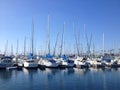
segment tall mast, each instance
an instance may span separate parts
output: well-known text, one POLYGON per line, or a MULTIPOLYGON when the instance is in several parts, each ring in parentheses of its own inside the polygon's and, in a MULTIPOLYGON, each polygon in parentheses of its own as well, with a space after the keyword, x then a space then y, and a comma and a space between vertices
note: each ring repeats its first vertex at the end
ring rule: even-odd
POLYGON ((103 57, 104 55, 104 32, 102 35, 103 40, 102 41, 102 45, 103 51, 102 49, 103 53, 103 57))
POLYGON ((11 43, 11 55, 13 55, 13 45, 11 43))
MULTIPOLYGON (((74 28, 74 22, 73 22, 73 31, 74 31, 75 42, 77 43, 75 44, 77 49, 77 53, 79 57, 79 45, 78 44, 80 44, 78 43, 79 42, 79 39, 77 40, 77 36, 74 28)), ((78 37, 79 38, 79 37, 78 37)))
POLYGON ((34 22, 32 18, 32 26, 31 39, 31 52, 33 55, 34 51, 34 22))
POLYGON ((90 42, 88 41, 88 37, 86 32, 86 36, 87 46, 88 51, 87 49, 87 54, 89 57, 91 53, 90 48, 91 50, 91 43, 92 39, 92 35, 91 33, 90 42))
POLYGON ((65 54, 65 27, 66 23, 64 21, 63 30, 64 30, 63 37, 63 54, 65 54))
POLYGON ((84 55, 86 52, 86 48, 85 45, 86 47, 85 36, 86 38, 85 33, 86 33, 85 28, 85 23, 84 25, 84 43, 83 47, 84 45, 83 49, 84 47, 83 51, 84 55))
POLYGON ((78 29, 78 55, 80 55, 80 29, 78 29))
POLYGON ((65 21, 63 25, 63 26, 62 39, 61 45, 60 48, 60 56, 62 56, 63 52, 62 54, 63 50, 64 37, 65 25, 65 21))
POLYGON ((94 43, 94 37, 92 35, 92 40, 93 52, 93 57, 94 55, 94 48, 95 50, 94 43))
POLYGON ((5 50, 4 53, 6 55, 7 50, 8 46, 8 39, 5 46, 5 50))
POLYGON ((73 28, 72 26, 73 30, 74 40, 75 40, 74 45, 74 53, 76 56, 76 46, 77 48, 76 41, 75 33, 74 26, 74 21, 73 24, 73 28))
POLYGON ((55 55, 56 51, 57 44, 58 40, 59 33, 57 33, 57 36, 54 49, 53 55, 55 55))
POLYGON ((26 53, 26 38, 25 36, 24 43, 24 57, 26 53))
POLYGON ((18 47, 19 41, 17 39, 17 42, 16 53, 18 56, 18 47))
POLYGON ((48 15, 48 19, 47 32, 47 44, 48 52, 50 55, 50 24, 49 26, 50 22, 50 15, 48 15))

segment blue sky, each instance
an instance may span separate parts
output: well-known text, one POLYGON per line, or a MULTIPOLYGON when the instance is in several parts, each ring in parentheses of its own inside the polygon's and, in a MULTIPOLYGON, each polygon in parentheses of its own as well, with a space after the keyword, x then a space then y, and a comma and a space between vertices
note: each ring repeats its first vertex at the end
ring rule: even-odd
POLYGON ((93 33, 95 47, 96 51, 102 48, 102 34, 104 31, 105 37, 105 48, 106 50, 111 49, 113 48, 118 49, 120 44, 120 40, 119 36, 120 32, 120 1, 118 0, 0 0, 0 42, 1 40, 0 46, 0 50, 4 52, 6 42, 8 39, 8 51, 10 51, 11 44, 13 44, 14 49, 14 53, 16 50, 16 46, 17 38, 19 41, 19 52, 23 52, 23 45, 25 35, 27 38, 27 50, 29 50, 30 44, 30 37, 32 26, 32 18, 34 18, 35 41, 34 43, 36 47, 36 50, 40 50, 44 51, 45 48, 46 38, 47 18, 49 14, 50 16, 50 31, 51 49, 53 49, 54 45, 57 35, 58 31, 60 34, 59 39, 59 43, 60 42, 63 25, 64 21, 66 23, 65 30, 65 47, 66 51, 73 51, 75 40, 74 42, 73 27, 73 21, 75 24, 75 29, 77 33, 79 29, 80 31, 80 43, 82 43, 83 45, 84 39, 84 34, 83 29, 85 24, 88 37, 90 37, 90 34, 93 33))

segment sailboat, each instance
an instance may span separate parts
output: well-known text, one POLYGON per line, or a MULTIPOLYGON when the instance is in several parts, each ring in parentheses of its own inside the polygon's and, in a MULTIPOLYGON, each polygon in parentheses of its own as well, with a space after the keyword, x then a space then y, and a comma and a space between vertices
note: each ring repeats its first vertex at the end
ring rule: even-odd
POLYGON ((38 63, 37 60, 34 59, 33 54, 30 54, 30 57, 32 57, 26 60, 24 60, 24 67, 27 68, 37 68, 38 67, 38 63))
POLYGON ((32 20, 32 25, 33 25, 32 29, 31 38, 31 52, 28 59, 23 61, 25 62, 23 64, 25 68, 37 68, 38 66, 38 62, 34 57, 34 53, 33 55, 34 51, 33 53, 33 48, 34 34, 34 24, 32 20))
MULTIPOLYGON (((74 22, 73 24, 73 28, 75 40, 76 47, 78 55, 76 56, 77 57, 72 59, 74 62, 75 67, 80 68, 88 68, 88 63, 84 62, 88 59, 87 58, 83 58, 85 57, 79 55, 79 46, 78 48, 79 44, 79 37, 78 40, 77 39, 76 33, 74 29, 74 22)), ((84 34, 85 32, 85 24, 84 26, 84 34)), ((85 37, 87 35, 84 35, 84 39, 85 37)), ((79 36, 79 32, 78 35, 79 36)), ((84 43, 85 43, 85 42, 84 41, 84 43)))
POLYGON ((40 65, 38 66, 45 67, 54 68, 58 67, 58 63, 56 63, 56 62, 53 58, 53 57, 50 53, 50 36, 49 23, 49 14, 48 16, 48 20, 47 33, 47 43, 46 41, 47 46, 46 44, 48 51, 47 50, 48 54, 47 53, 45 57, 41 57, 41 58, 38 63, 40 65))
MULTIPOLYGON (((15 66, 17 66, 18 60, 18 45, 19 41, 17 39, 17 44, 16 53, 13 59, 14 65, 15 66)), ((13 47, 12 45, 11 48, 11 55, 12 53, 13 49, 12 51, 13 47)))
POLYGON ((43 67, 52 68, 57 68, 58 66, 58 64, 53 58, 50 54, 45 55, 47 56, 41 58, 38 63, 39 65, 39 66, 43 67))
POLYGON ((63 52, 63 48, 64 38, 65 24, 65 22, 63 26, 62 39, 61 46, 59 59, 56 61, 59 61, 59 66, 62 68, 70 67, 74 67, 74 62, 68 58, 65 54, 61 53, 63 52))
POLYGON ((8 67, 12 67, 13 66, 13 62, 12 58, 13 60, 12 56, 7 56, 6 54, 8 43, 8 39, 5 47, 5 50, 3 55, 0 55, 0 69, 4 69, 8 67))

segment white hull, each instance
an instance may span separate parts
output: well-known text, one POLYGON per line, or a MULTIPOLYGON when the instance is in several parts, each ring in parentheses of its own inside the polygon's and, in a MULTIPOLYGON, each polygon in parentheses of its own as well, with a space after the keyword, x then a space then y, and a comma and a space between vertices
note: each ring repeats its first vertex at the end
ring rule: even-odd
POLYGON ((72 63, 64 62, 63 61, 61 65, 67 67, 73 67, 75 65, 72 63))
POLYGON ((33 60, 27 60, 29 61, 25 61, 23 65, 24 65, 25 68, 37 68, 38 67, 38 63, 33 60))
POLYGON ((61 62, 60 67, 74 67, 74 64, 72 60, 65 60, 61 59, 61 62))
POLYGON ((57 64, 55 60, 53 60, 42 59, 37 63, 41 66, 46 66, 44 67, 54 68, 58 67, 58 62, 57 64))

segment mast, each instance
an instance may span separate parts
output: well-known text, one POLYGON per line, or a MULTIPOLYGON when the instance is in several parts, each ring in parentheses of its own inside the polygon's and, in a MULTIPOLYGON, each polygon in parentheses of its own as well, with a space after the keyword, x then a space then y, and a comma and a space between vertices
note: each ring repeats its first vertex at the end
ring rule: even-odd
POLYGON ((76 43, 76 39, 74 27, 74 21, 73 23, 73 30, 75 42, 74 43, 74 53, 76 56, 76 47, 77 47, 76 43))
POLYGON ((86 38, 85 33, 86 33, 85 28, 85 23, 84 26, 84 43, 83 47, 84 45, 83 50, 84 55, 86 52, 86 46, 85 48, 86 44, 85 39, 86 38))
POLYGON ((55 55, 56 51, 56 48, 58 40, 59 33, 57 33, 57 36, 54 49, 53 55, 55 55))
POLYGON ((80 56, 80 29, 78 29, 78 56, 80 56))
POLYGON ((65 21, 63 25, 63 26, 62 39, 62 40, 60 48, 60 56, 62 56, 63 52, 62 54, 63 49, 64 37, 65 25, 65 21))
POLYGON ((8 45, 8 39, 5 46, 5 50, 4 53, 6 56, 8 45))
MULTIPOLYGON (((76 36, 76 33, 74 28, 74 22, 73 22, 73 31, 74 31, 75 42, 76 44, 75 44, 77 49, 77 53, 79 57, 79 45, 78 45, 79 39, 78 39, 78 41, 77 41, 77 36, 76 36)), ((78 37, 78 38, 80 38, 78 37)))
POLYGON ((49 26, 50 22, 50 15, 48 15, 48 19, 47 32, 47 41, 48 39, 47 43, 49 43, 47 45, 49 55, 50 53, 50 24, 49 26))
POLYGON ((17 44, 16 51, 16 55, 18 55, 18 47, 19 41, 17 39, 17 44))
POLYGON ((31 39, 31 54, 34 54, 34 48, 33 50, 34 46, 34 22, 32 18, 32 26, 31 39))
POLYGON ((26 53, 26 38, 25 36, 24 43, 24 57, 26 53))
POLYGON ((63 37, 63 51, 62 53, 64 56, 65 52, 65 27, 66 23, 64 21, 63 30, 64 30, 63 37))
POLYGON ((87 45, 88 51, 87 49, 87 54, 89 57, 91 53, 90 48, 91 50, 91 43, 92 39, 92 35, 91 33, 90 42, 88 40, 87 34, 86 32, 86 37, 87 45))
POLYGON ((93 52, 93 57, 94 55, 95 50, 94 41, 94 37, 92 35, 92 40, 93 52))
POLYGON ((13 45, 11 43, 11 55, 13 55, 13 45))
POLYGON ((102 41, 102 45, 103 51, 102 49, 103 53, 102 51, 104 57, 104 32, 102 35, 103 40, 102 41))

